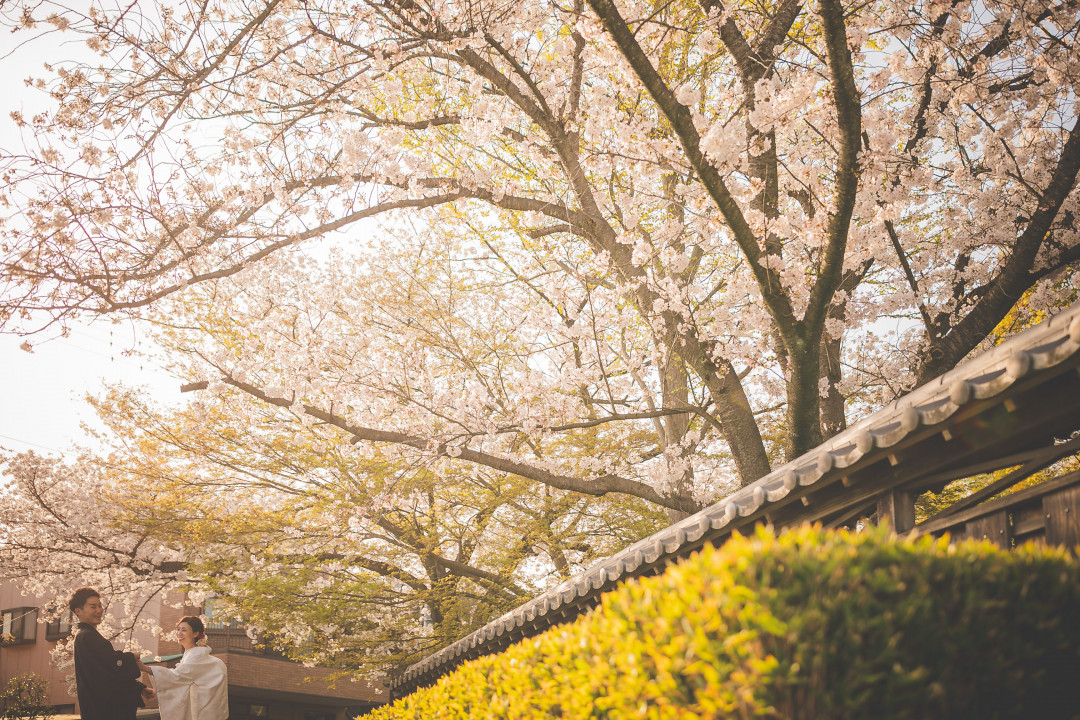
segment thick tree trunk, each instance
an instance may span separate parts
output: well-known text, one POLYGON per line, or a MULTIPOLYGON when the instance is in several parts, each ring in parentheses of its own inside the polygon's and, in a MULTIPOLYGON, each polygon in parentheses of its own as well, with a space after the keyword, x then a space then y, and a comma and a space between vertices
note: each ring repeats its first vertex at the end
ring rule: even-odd
POLYGON ((841 342, 839 338, 834 339, 826 336, 821 343, 820 354, 820 377, 826 380, 826 393, 821 399, 821 430, 823 439, 827 440, 846 428, 846 420, 845 399, 838 386, 842 378, 842 372, 840 362, 841 342))
POLYGON ((787 383, 787 395, 788 399, 786 420, 787 434, 785 445, 785 459, 790 461, 819 445, 823 440, 820 422, 820 395, 818 386, 820 371, 820 343, 815 339, 791 353, 790 368, 787 383))
MULTIPOLYGON (((684 441, 690 426, 691 415, 687 413, 667 416, 659 419, 662 430, 662 439, 670 468, 679 475, 673 481, 672 494, 693 502, 694 476, 693 467, 689 457, 694 449, 684 446, 684 441)), ((681 407, 689 405, 689 395, 688 380, 684 360, 673 352, 669 352, 661 379, 663 407, 681 407)), ((673 523, 686 517, 689 513, 669 508, 666 513, 673 523)))

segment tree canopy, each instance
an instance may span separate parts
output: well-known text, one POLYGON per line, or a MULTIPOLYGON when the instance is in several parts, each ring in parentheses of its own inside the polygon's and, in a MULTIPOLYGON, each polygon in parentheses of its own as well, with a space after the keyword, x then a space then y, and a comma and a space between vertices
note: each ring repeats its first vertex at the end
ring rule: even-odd
MULTIPOLYGON (((410 657, 454 638, 596 556, 754 480, 840 431, 852 417, 948 370, 974 350, 1077 295, 1080 246, 1075 225, 1080 147, 1076 108, 1078 3, 1011 0, 758 1, 484 0, 450 3, 415 0, 214 0, 75 9, 47 2, 7 2, 0 11, 17 38, 56 33, 85 40, 97 63, 52 62, 40 84, 55 106, 33 117, 12 114, 31 142, 1 155, 0 328, 44 333, 84 315, 130 315, 149 320, 195 399, 183 409, 158 408, 121 388, 96 401, 113 434, 111 454, 65 468, 28 455, 8 458, 15 493, 37 513, 51 501, 33 483, 73 473, 102 478, 98 495, 114 502, 105 519, 80 536, 100 564, 122 556, 134 579, 203 583, 300 648, 351 665, 410 657)), ((40 557, 34 533, 69 532, 70 519, 53 512, 38 526, 8 531, 0 553, 40 557)))

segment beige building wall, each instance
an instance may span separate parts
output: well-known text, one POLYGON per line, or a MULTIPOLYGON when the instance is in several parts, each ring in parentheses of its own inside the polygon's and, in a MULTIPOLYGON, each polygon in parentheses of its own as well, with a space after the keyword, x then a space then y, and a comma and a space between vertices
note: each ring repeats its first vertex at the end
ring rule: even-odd
MULTIPOLYGON (((325 668, 310 668, 258 650, 242 629, 211 624, 207 631, 211 651, 227 664, 229 675, 230 716, 232 720, 343 720, 388 701, 388 690, 381 681, 332 681, 333 671, 325 668)), ((36 622, 34 642, 0 647, 0 685, 17 675, 31 672, 50 680, 50 703, 65 712, 79 713, 74 692, 68 694, 66 673, 53 668, 50 652, 59 640, 47 640, 46 623, 36 622)), ((157 618, 164 631, 160 639, 142 630, 134 634, 149 655, 167 657, 181 652, 170 631, 183 615, 200 615, 204 608, 186 604, 177 607, 154 600, 143 606, 143 613, 157 618)), ((67 598, 40 598, 24 596, 16 584, 0 580, 0 611, 18 608, 42 608, 51 603, 67 603, 67 598)), ((156 718, 156 703, 140 713, 140 718, 156 718)), ((112 643, 119 649, 124 637, 112 643)), ((179 602, 184 597, 178 594, 171 599, 179 602)), ((38 621, 43 614, 39 609, 38 621)))
MULTIPOLYGON (((49 703, 55 706, 76 708, 77 703, 74 691, 68 692, 67 671, 57 670, 52 664, 51 652, 60 639, 48 640, 43 608, 52 603, 66 604, 68 598, 44 598, 24 595, 18 584, 8 581, 0 581, 0 613, 21 608, 36 608, 35 638, 33 642, 0 646, 0 686, 5 685, 11 678, 27 673, 33 673, 48 680, 50 684, 49 703)), ((151 654, 160 654, 158 638, 154 635, 141 629, 134 632, 134 637, 151 654)), ((151 618, 161 613, 161 602, 155 599, 146 604, 145 611, 151 618)), ((126 636, 113 641, 115 645, 119 648, 126 636)), ((104 601, 108 606, 108 597, 104 601)))
MULTIPOLYGON (((69 694, 67 690, 67 681, 64 674, 52 667, 50 652, 58 642, 46 640, 46 624, 35 623, 36 637, 33 643, 0 646, 0 685, 6 685, 11 678, 28 673, 33 673, 48 680, 50 684, 49 703, 58 706, 74 706, 76 701, 73 693, 69 694)), ((38 598, 23 596, 19 588, 13 583, 6 581, 0 581, 0 612, 26 607, 40 608, 44 603, 38 598)), ((39 620, 41 614, 40 609, 37 613, 39 620)))

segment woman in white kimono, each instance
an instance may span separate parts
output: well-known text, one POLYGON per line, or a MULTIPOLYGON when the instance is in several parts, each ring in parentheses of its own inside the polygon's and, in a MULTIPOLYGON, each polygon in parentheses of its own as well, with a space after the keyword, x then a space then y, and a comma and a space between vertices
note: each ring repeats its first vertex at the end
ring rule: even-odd
POLYGON ((199 646, 199 641, 205 641, 204 624, 198 617, 188 616, 181 619, 176 626, 176 638, 185 651, 179 663, 175 668, 153 667, 147 669, 153 674, 161 720, 226 720, 228 713, 227 673, 225 663, 210 654, 210 648, 204 644, 199 646))

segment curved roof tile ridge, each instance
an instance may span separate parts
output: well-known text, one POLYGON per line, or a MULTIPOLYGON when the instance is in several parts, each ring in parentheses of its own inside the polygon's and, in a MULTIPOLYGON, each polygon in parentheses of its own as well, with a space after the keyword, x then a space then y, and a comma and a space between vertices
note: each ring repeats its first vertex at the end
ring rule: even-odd
POLYGON ((780 466, 758 480, 690 516, 659 531, 602 560, 461 639, 410 666, 391 681, 391 688, 400 687, 484 644, 488 640, 545 617, 560 607, 618 581, 644 564, 653 564, 663 556, 676 556, 682 547, 699 539, 707 532, 721 530, 738 517, 753 515, 766 504, 780 501, 798 487, 813 485, 831 470, 848 467, 875 449, 891 448, 921 426, 935 425, 951 417, 961 406, 973 399, 984 399, 998 394, 1034 370, 1042 370, 1059 364, 1080 351, 1080 303, 1076 303, 1036 326, 1005 341, 922 386, 898 398, 798 458, 780 466))

